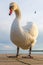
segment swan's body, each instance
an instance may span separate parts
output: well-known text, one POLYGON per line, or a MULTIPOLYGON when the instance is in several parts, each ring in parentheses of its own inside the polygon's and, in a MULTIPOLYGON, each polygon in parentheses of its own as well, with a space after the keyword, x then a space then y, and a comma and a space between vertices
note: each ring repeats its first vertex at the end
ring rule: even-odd
POLYGON ((29 49, 30 48, 30 44, 34 45, 34 44, 36 41, 37 31, 37 27, 31 22, 29 22, 30 26, 29 25, 26 29, 26 27, 22 28, 20 25, 20 23, 18 19, 16 17, 12 24, 11 31, 11 41, 16 45, 22 48, 23 49, 29 49), (28 27, 29 27, 29 28, 28 29, 28 27), (35 37, 35 35, 36 35, 36 36, 35 37))
POLYGON ((15 11, 16 17, 13 22, 11 28, 11 32, 10 37, 12 42, 17 46, 22 48, 23 49, 29 49, 30 47, 30 45, 34 45, 36 41, 38 34, 38 30, 37 25, 31 22, 27 23, 29 24, 23 27, 22 28, 20 24, 21 20, 20 22, 21 15, 20 11, 16 3, 11 3, 10 6, 10 10, 12 6, 12 11, 15 11))

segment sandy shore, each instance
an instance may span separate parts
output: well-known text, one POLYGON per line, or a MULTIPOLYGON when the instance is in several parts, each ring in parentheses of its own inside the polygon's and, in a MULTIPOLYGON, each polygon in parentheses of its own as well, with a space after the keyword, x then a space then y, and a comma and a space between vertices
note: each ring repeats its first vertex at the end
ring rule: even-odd
POLYGON ((0 65, 43 65, 43 55, 42 54, 38 55, 40 54, 35 55, 31 55, 34 57, 30 59, 29 57, 28 59, 28 55, 21 54, 17 59, 14 54, 0 54, 0 65))

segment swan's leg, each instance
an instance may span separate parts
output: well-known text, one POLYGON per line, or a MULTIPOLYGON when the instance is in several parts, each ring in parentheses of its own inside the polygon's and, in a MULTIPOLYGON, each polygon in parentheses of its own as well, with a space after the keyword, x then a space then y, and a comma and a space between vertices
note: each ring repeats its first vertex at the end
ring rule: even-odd
POLYGON ((30 45, 29 53, 29 57, 32 58, 34 57, 31 56, 32 46, 33 45, 30 45))
POLYGON ((31 44, 29 51, 29 56, 31 56, 32 45, 31 44))
POLYGON ((17 52, 16 57, 20 56, 19 55, 19 47, 17 47, 17 52))

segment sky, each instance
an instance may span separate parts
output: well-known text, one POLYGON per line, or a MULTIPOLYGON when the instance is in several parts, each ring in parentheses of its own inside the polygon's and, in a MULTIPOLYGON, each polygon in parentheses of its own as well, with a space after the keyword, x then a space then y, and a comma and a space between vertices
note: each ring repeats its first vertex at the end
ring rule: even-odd
POLYGON ((7 15, 9 14, 9 3, 14 2, 16 2, 18 4, 21 11, 22 16, 22 20, 21 25, 24 26, 25 26, 27 22, 32 21, 30 22, 35 22, 36 23, 38 27, 39 33, 36 45, 35 46, 33 49, 43 49, 43 0, 0 0, 0 50, 6 50, 4 49, 9 50, 16 49, 16 46, 11 42, 10 37, 10 31, 13 20, 15 18, 15 14, 10 15, 12 16, 7 15), (36 14, 34 13, 36 10, 36 14))

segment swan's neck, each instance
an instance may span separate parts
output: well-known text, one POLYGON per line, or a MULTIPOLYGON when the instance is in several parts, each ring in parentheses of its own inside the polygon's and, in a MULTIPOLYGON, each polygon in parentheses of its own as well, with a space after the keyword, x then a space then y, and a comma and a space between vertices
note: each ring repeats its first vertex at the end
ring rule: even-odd
POLYGON ((17 9, 15 10, 16 18, 21 19, 21 13, 19 9, 17 9))

